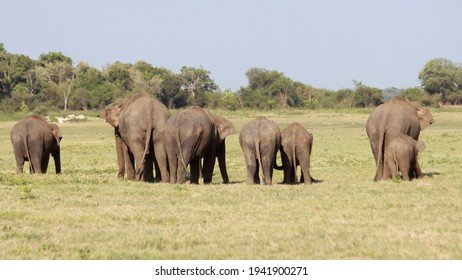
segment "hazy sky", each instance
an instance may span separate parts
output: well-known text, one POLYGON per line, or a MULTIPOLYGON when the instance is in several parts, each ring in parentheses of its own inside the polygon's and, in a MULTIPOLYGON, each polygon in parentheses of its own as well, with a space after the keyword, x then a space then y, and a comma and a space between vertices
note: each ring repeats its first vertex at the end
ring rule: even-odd
POLYGON ((418 73, 426 62, 433 58, 444 57, 456 62, 462 62, 462 1, 458 0, 353 0, 265 0, 60 0, 5 0, 1 2, 0 31, 0 41, 9 52, 28 55, 36 60, 41 53, 60 51, 73 59, 75 64, 83 60, 101 70, 106 64, 118 61, 131 64, 141 59, 155 66, 163 66, 177 73, 182 66, 203 67, 211 72, 211 76, 221 88, 235 90, 247 85, 246 71, 253 66, 284 72, 291 79, 320 88, 336 89, 353 87, 352 80, 360 81, 367 85, 382 88, 394 86, 399 88, 419 86, 418 73))

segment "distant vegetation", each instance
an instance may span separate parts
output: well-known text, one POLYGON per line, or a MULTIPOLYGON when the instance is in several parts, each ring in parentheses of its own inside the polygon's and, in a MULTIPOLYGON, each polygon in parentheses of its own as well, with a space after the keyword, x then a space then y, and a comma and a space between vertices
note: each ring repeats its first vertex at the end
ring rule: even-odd
POLYGON ((214 109, 219 108, 234 110, 245 108, 255 109, 294 108, 316 109, 321 108, 356 108, 377 106, 395 95, 403 96, 420 102, 427 106, 439 106, 445 104, 462 104, 462 65, 443 58, 433 59, 426 63, 418 75, 422 87, 400 89, 394 88, 381 89, 365 85, 359 81, 353 81, 353 88, 334 90, 316 88, 293 80, 281 72, 259 68, 250 68, 245 74, 248 79, 248 85, 234 92, 226 89, 222 91, 211 77, 211 73, 207 69, 183 66, 179 74, 162 67, 155 67, 144 61, 139 61, 133 64, 117 62, 108 65, 101 70, 97 69, 82 60, 75 65, 73 59, 59 52, 50 52, 42 54, 35 60, 25 55, 9 53, 0 42, 0 110, 6 113, 18 112, 44 114, 49 111, 68 110, 97 110, 112 102, 117 98, 135 93, 144 92, 151 94, 163 102, 170 109, 196 104, 214 109))

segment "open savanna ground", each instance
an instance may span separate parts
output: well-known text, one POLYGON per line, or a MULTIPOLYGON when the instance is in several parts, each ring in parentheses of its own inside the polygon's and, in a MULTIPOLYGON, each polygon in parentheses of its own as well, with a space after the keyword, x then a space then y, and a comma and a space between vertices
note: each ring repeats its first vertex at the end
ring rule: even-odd
MULTIPOLYGON (((235 112, 215 111, 217 115, 225 116, 235 124, 237 133, 227 138, 227 165, 231 184, 221 184, 221 177, 216 166, 212 185, 176 185, 122 181, 115 178, 117 169, 113 128, 97 117, 90 117, 88 121, 60 125, 63 136, 61 152, 62 174, 54 175, 54 165, 51 159, 48 175, 15 174, 15 163, 9 136, 14 121, 0 121, 0 259, 462 259, 462 111, 457 109, 445 110, 432 110, 435 123, 420 134, 420 139, 426 143, 426 150, 418 156, 425 178, 408 182, 397 180, 373 182, 375 166, 364 126, 371 110, 335 111, 272 111, 268 112, 242 111, 235 112), (243 125, 260 114, 278 123, 281 130, 293 122, 299 122, 314 135, 311 175, 321 182, 311 185, 298 185, 248 186, 244 184, 246 173, 243 154, 238 141, 238 134, 243 125)), ((274 183, 282 180, 282 172, 275 171, 274 183)))

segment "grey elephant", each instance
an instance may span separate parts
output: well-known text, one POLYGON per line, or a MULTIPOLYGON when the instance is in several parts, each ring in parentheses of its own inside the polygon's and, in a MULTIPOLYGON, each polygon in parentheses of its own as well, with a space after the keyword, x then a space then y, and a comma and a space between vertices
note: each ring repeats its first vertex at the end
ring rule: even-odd
POLYGON ((203 159, 202 175, 204 184, 211 183, 216 159, 217 157, 224 184, 230 182, 226 170, 226 153, 225 140, 227 136, 235 133, 234 125, 227 119, 214 115, 207 110, 197 106, 192 106, 183 110, 168 120, 165 134, 170 174, 170 183, 177 183, 181 184, 186 182, 186 174, 187 166, 190 165, 190 182, 195 184, 199 183, 201 159, 203 159))
POLYGON ((385 168, 384 161, 384 152, 387 148, 388 143, 393 139, 397 137, 402 133, 411 136, 413 139, 418 140, 420 131, 423 130, 434 122, 431 112, 427 109, 422 107, 416 102, 412 102, 406 99, 394 96, 390 101, 379 106, 372 112, 367 121, 366 126, 366 130, 369 138, 372 151, 376 164, 376 174, 374 179, 377 180, 392 178, 388 168, 385 168))
POLYGON ((402 134, 390 141, 385 151, 385 155, 384 155, 386 166, 390 171, 391 177, 395 179, 398 175, 399 170, 404 181, 409 181, 413 178, 423 178, 423 174, 420 168, 418 161, 418 153, 424 150, 425 146, 423 142, 414 140, 413 138, 405 134, 402 134))
POLYGON ((272 185, 273 170, 276 164, 276 157, 281 144, 281 134, 278 126, 274 122, 269 120, 264 117, 257 117, 256 119, 249 122, 241 130, 239 137, 239 142, 244 154, 247 171, 247 175, 246 184, 260 184, 259 170, 260 166, 262 170, 263 184, 268 185, 272 185))
POLYGON ((300 165, 301 171, 301 177, 300 182, 306 184, 310 184, 315 181, 310 174, 310 162, 313 140, 313 135, 310 133, 302 126, 298 123, 293 123, 283 130, 281 134, 282 135, 281 148, 281 155, 284 172, 284 184, 297 184, 297 175, 296 177, 297 166, 300 165))
POLYGON ((62 138, 61 131, 57 125, 48 123, 45 119, 39 116, 31 116, 16 123, 13 127, 10 136, 16 161, 16 169, 17 173, 22 173, 25 160, 30 162, 30 173, 46 173, 47 171, 50 155, 54 158, 56 174, 61 173, 60 145, 62 138))
POLYGON ((137 94, 125 99, 119 99, 105 108, 100 113, 100 117, 114 127, 118 165, 118 177, 123 179, 126 167, 127 170, 127 176, 129 180, 141 180, 150 182, 154 181, 153 172, 153 164, 156 163, 157 174, 160 178, 162 182, 168 182, 169 178, 167 157, 165 147, 165 137, 164 133, 167 119, 170 118, 170 114, 165 105, 147 94, 137 94))

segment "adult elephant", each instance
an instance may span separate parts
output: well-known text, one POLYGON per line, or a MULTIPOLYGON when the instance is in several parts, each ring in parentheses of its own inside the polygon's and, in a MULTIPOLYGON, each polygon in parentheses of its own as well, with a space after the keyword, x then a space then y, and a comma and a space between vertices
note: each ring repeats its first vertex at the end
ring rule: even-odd
POLYGON ((116 148, 119 168, 118 173, 118 178, 123 178, 124 174, 124 168, 127 167, 127 176, 129 180, 135 180, 154 181, 153 172, 153 164, 155 161, 162 182, 168 182, 169 179, 167 157, 165 147, 165 137, 164 133, 167 119, 170 118, 170 114, 165 105, 147 94, 137 94, 125 99, 119 99, 114 102, 101 111, 100 117, 104 119, 115 128, 116 148))
POLYGON ((281 134, 278 126, 274 122, 269 120, 264 117, 257 117, 256 119, 251 121, 244 126, 241 131, 239 137, 239 143, 244 153, 247 172, 247 177, 246 182, 248 185, 260 183, 259 169, 260 165, 262 169, 263 184, 268 185, 272 185, 273 170, 276 164, 276 156, 281 144, 281 134))
POLYGON ((297 166, 300 165, 301 171, 301 177, 300 182, 307 184, 311 184, 314 180, 310 174, 310 162, 313 140, 313 136, 302 126, 298 123, 293 123, 281 132, 282 139, 280 149, 284 172, 284 184, 296 184, 297 182, 296 176, 297 166))
POLYGON ((376 162, 376 171, 375 180, 390 179, 391 175, 388 168, 385 168, 384 161, 384 153, 389 142, 401 134, 405 134, 411 136, 414 140, 418 140, 420 132, 434 122, 431 112, 427 109, 422 107, 416 102, 412 102, 407 99, 394 96, 390 101, 379 106, 372 112, 367 121, 366 126, 367 136, 368 134, 373 155, 376 162))
POLYGON ((48 166, 50 154, 54 157, 56 174, 61 173, 60 144, 62 137, 61 131, 57 125, 48 123, 46 120, 39 116, 32 116, 20 121, 13 126, 10 136, 16 160, 16 169, 17 173, 22 173, 25 160, 30 162, 30 173, 46 173, 48 166))
POLYGON ((229 183, 225 162, 226 157, 225 138, 229 135, 235 133, 234 125, 227 119, 214 115, 207 110, 197 106, 192 106, 171 117, 167 122, 167 126, 165 134, 170 174, 170 183, 185 183, 187 166, 190 165, 190 183, 199 184, 200 160, 203 159, 202 175, 204 184, 211 183, 216 157, 218 160, 220 169, 224 183, 229 183))

